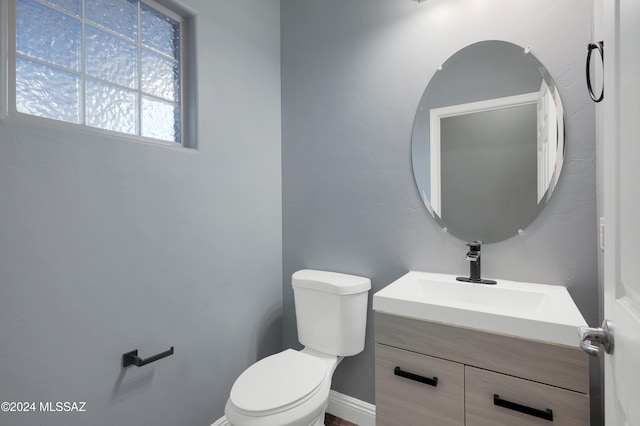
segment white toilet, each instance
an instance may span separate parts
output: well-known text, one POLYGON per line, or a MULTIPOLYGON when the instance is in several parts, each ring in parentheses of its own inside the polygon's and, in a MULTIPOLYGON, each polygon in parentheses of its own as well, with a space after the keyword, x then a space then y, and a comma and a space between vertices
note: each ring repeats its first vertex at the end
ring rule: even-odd
POLYGON ((324 414, 327 406, 333 372, 343 357, 358 354, 364 349, 368 296, 371 286, 370 279, 338 273, 313 270, 302 270, 294 273, 292 279, 299 340, 305 347, 300 351, 289 349, 261 360, 251 366, 241 374, 232 387, 225 409, 226 420, 233 426, 324 426, 324 414))

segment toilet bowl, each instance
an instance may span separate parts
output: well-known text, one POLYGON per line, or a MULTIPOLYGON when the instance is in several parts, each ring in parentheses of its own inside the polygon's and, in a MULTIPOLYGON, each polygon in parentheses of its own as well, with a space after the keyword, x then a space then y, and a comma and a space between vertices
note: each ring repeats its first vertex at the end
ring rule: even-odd
POLYGON ((226 420, 233 426, 319 426, 324 424, 324 414, 327 406, 333 373, 343 357, 357 354, 364 349, 368 292, 370 288, 370 279, 332 272, 309 270, 301 270, 292 275, 299 341, 306 347, 300 351, 288 349, 265 358, 252 365, 240 375, 233 385, 225 409, 226 420))
POLYGON ((309 353, 305 350, 299 351, 289 349, 263 359, 250 367, 235 382, 225 408, 225 414, 230 425, 257 426, 296 426, 323 425, 325 411, 328 401, 332 374, 339 362, 339 358, 309 353))

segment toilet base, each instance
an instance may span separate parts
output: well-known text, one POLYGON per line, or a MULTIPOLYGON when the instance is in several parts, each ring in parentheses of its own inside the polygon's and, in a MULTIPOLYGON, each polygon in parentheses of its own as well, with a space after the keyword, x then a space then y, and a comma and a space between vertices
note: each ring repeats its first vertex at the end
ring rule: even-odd
MULTIPOLYGON (((227 419, 225 415, 223 417, 219 419, 214 423, 210 426, 232 426, 227 419)), ((310 426, 325 426, 324 420, 325 416, 325 415, 324 411, 322 415, 312 422, 310 426)))
POLYGON ((271 416, 259 417, 246 416, 235 412, 227 406, 225 409, 227 424, 230 426, 325 426, 324 421, 325 417, 326 403, 319 413, 308 412, 305 408, 300 412, 300 406, 298 410, 293 410, 286 412, 276 414, 271 416))

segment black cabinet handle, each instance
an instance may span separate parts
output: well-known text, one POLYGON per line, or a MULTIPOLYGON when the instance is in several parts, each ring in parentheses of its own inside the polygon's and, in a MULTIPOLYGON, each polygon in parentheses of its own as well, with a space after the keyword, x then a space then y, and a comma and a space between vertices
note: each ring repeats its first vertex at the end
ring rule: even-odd
POLYGON ((550 421, 553 421, 553 412, 551 409, 541 410, 533 408, 527 406, 501 399, 498 394, 494 394, 494 405, 502 407, 508 409, 520 412, 525 414, 543 419, 550 421))
POLYGON ((396 366, 394 370, 394 375, 409 379, 415 381, 436 387, 438 383, 438 378, 436 377, 430 378, 411 373, 402 370, 400 367, 396 366))
POLYGON ((172 346, 169 350, 155 355, 148 358, 144 359, 138 356, 138 350, 134 350, 130 352, 126 353, 122 355, 122 367, 127 367, 133 365, 140 367, 171 355, 174 353, 174 347, 172 346))

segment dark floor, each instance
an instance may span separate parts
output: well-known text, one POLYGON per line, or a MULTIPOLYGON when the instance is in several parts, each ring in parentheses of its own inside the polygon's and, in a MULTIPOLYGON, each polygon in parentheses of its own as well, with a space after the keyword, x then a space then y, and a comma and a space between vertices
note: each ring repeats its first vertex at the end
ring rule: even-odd
POLYGON ((325 414, 325 426, 358 426, 358 425, 336 417, 329 414, 325 414))

